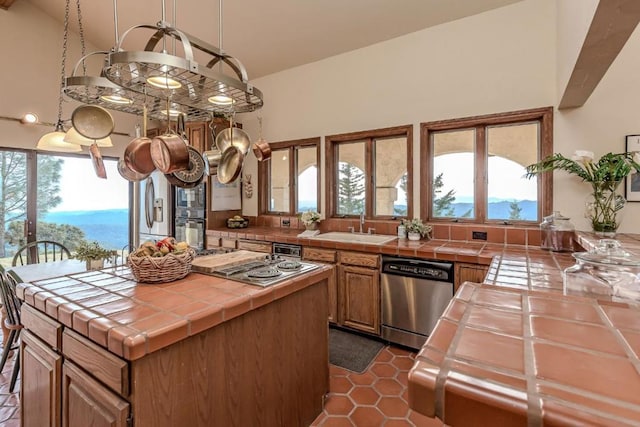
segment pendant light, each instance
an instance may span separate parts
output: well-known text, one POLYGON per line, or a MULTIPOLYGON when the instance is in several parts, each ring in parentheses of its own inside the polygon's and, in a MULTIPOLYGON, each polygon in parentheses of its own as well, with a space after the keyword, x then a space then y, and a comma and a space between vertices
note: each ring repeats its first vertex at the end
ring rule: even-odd
MULTIPOLYGON (((226 94, 227 89, 221 82, 218 86, 218 93, 209 97, 208 97, 207 101, 215 105, 222 106, 226 106, 231 107, 234 103, 234 99, 226 94)), ((218 39, 220 52, 223 52, 223 25, 222 21, 223 5, 223 0, 219 0, 218 4, 219 8, 219 30, 218 39)), ((222 74, 223 70, 223 63, 220 59, 218 62, 219 68, 219 73, 222 74)))
POLYGON ((70 0, 66 0, 64 24, 64 28, 63 47, 61 64, 60 87, 58 103, 58 117, 54 132, 48 133, 41 137, 37 144, 36 148, 39 150, 63 152, 77 152, 81 151, 80 145, 64 142, 65 132, 62 119, 62 111, 63 93, 65 69, 68 37, 68 28, 69 8, 70 0))

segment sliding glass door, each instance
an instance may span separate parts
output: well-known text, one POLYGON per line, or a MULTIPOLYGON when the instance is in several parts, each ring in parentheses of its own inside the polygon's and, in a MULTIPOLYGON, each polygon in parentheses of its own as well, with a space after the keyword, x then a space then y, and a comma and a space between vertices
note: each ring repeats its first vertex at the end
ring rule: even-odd
POLYGON ((88 156, 62 155, 30 151, 0 150, 0 220, 5 229, 0 242, 0 264, 10 265, 12 256, 19 247, 33 240, 51 240, 62 243, 73 252, 81 241, 97 241, 106 248, 120 251, 129 244, 130 238, 129 228, 130 184, 117 173, 117 159, 103 158, 108 179, 96 178, 91 160, 88 156))

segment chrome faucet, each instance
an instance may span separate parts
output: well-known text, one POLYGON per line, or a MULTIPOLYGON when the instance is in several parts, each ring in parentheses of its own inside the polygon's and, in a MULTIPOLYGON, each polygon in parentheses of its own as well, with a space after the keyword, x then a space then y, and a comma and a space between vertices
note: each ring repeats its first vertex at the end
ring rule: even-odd
POLYGON ((362 234, 363 232, 363 226, 365 222, 364 212, 361 212, 360 216, 360 220, 359 233, 362 234))

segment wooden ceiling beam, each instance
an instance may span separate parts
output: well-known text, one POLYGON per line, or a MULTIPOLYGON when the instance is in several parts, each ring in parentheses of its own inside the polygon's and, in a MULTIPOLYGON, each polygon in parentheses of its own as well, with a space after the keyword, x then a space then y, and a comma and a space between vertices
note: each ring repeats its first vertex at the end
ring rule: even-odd
POLYGON ((0 0, 0 9, 8 10, 11 5, 16 1, 14 0, 0 0))
POLYGON ((585 103, 623 47, 640 21, 640 0, 600 0, 577 60, 559 105, 559 109, 580 107, 585 103))

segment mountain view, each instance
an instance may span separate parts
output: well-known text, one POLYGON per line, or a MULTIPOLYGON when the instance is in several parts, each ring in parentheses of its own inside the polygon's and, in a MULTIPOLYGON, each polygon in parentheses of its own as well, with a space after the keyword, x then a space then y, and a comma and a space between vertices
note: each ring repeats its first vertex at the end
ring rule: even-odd
POLYGON ((43 217, 41 221, 63 224, 67 224, 75 226, 83 230, 88 241, 97 241, 102 245, 109 249, 115 249, 119 250, 129 243, 129 209, 112 209, 110 210, 74 211, 49 212, 43 217))

